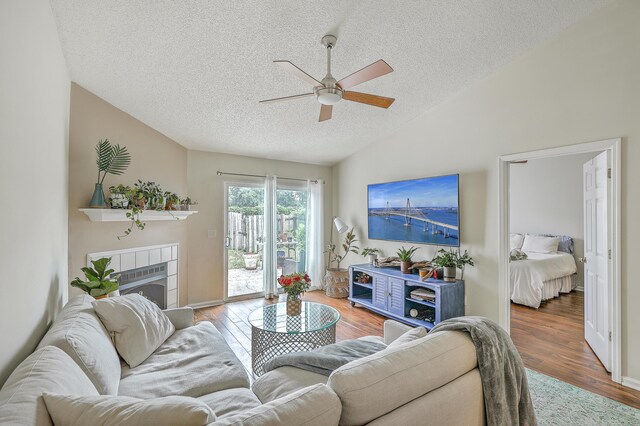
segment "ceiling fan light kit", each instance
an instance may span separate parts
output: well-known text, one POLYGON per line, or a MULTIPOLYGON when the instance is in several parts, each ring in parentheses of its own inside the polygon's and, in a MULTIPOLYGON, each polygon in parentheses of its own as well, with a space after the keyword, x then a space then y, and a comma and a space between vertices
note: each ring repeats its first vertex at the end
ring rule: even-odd
POLYGON ((289 61, 278 60, 274 62, 290 73, 313 86, 313 93, 308 93, 260 101, 262 103, 270 103, 307 97, 314 96, 321 105, 319 120, 321 122, 331 119, 333 106, 339 103, 342 99, 388 109, 396 99, 346 90, 357 85, 387 74, 394 70, 383 60, 379 60, 360 70, 338 81, 331 75, 331 52, 338 39, 332 35, 325 35, 320 41, 327 51, 327 74, 320 82, 299 68, 289 61))

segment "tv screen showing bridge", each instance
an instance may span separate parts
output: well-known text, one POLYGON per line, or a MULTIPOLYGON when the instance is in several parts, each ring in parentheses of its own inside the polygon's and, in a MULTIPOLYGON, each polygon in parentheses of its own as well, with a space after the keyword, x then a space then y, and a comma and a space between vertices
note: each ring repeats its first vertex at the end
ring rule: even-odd
POLYGON ((437 177, 369 185, 368 190, 368 239, 376 239, 451 246, 459 246, 458 174, 437 177))

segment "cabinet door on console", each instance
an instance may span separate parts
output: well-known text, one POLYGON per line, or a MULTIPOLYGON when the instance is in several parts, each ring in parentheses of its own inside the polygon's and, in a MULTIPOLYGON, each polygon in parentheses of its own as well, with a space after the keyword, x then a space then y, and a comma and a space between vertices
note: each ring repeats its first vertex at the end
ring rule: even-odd
POLYGON ((392 313, 397 315, 404 316, 404 307, 405 289, 405 285, 404 281, 399 279, 393 278, 389 278, 388 288, 389 290, 388 300, 388 304, 387 309, 392 313))
POLYGON ((378 275, 373 275, 373 298, 372 302, 375 307, 386 310, 387 308, 388 291, 387 290, 387 277, 378 275))

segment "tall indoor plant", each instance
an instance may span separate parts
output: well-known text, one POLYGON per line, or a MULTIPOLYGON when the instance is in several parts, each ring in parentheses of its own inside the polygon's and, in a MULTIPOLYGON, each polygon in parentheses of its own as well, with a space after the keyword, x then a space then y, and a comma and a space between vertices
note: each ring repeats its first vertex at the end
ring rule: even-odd
POLYGON ((98 169, 98 176, 93 195, 90 203, 90 207, 97 208, 107 208, 103 187, 104 180, 107 174, 120 175, 127 169, 131 161, 131 157, 126 148, 118 145, 111 145, 107 138, 99 141, 95 148, 97 156, 96 162, 98 169))
POLYGON ((354 244, 358 241, 352 227, 346 234, 340 247, 332 242, 328 245, 326 250, 329 254, 329 265, 325 277, 326 296, 337 298, 343 298, 348 297, 348 281, 349 279, 347 270, 339 267, 341 263, 349 253, 353 253, 358 254, 360 248, 354 244), (330 267, 335 261, 336 268, 330 267))

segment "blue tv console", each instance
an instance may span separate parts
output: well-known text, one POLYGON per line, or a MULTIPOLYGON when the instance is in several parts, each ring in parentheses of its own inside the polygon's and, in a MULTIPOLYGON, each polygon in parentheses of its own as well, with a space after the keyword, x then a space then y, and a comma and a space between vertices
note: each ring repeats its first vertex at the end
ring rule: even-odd
POLYGON ((464 316, 464 302, 465 296, 464 281, 448 282, 430 279, 424 281, 416 274, 405 274, 394 268, 377 268, 369 264, 362 264, 349 266, 350 301, 352 306, 356 304, 385 316, 413 326, 421 326, 430 329, 436 324, 448 318, 464 316), (435 298, 434 302, 411 299, 410 292, 419 288, 426 288, 435 292, 435 298), (363 273, 371 277, 370 283, 358 283, 356 277, 363 273), (409 313, 413 309, 418 310, 423 318, 412 318, 409 313))

